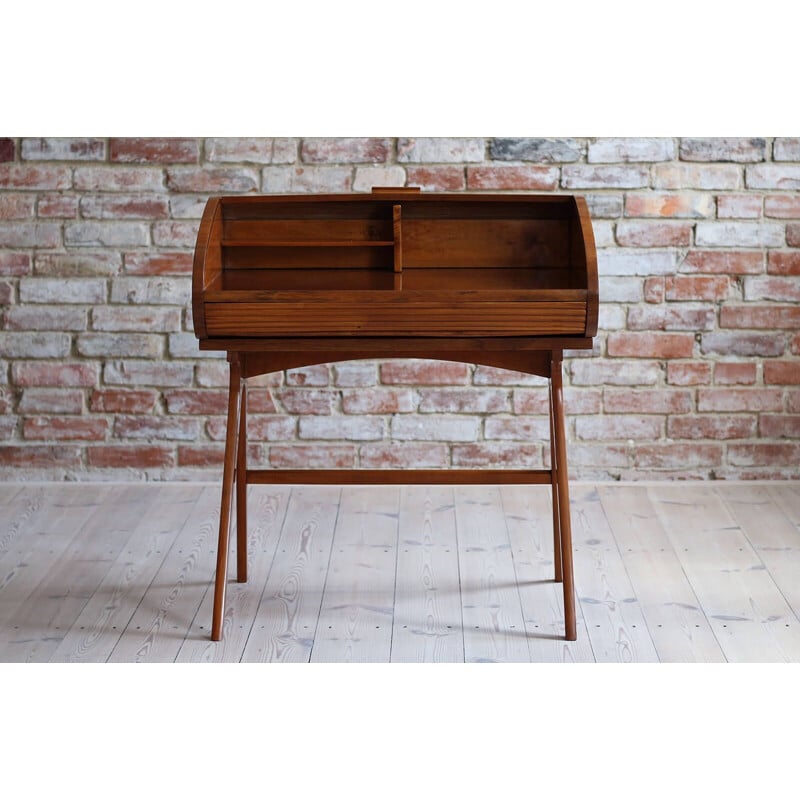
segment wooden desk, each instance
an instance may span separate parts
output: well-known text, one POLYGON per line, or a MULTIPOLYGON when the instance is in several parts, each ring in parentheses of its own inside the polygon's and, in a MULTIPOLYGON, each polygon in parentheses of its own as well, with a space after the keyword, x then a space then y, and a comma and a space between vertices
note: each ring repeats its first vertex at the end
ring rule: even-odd
POLYGON ((226 351, 231 368, 212 632, 211 639, 220 640, 228 569, 229 533, 234 493, 237 511, 237 580, 247 581, 247 485, 252 483, 419 484, 489 483, 551 484, 556 581, 563 581, 566 639, 576 639, 576 628, 562 379, 563 349, 590 348, 597 329, 598 295, 596 256, 590 218, 583 198, 561 195, 430 194, 408 189, 388 189, 365 195, 239 196, 209 199, 198 233, 193 272, 193 318, 201 349, 226 351), (258 470, 246 467, 246 378, 296 367, 347 360, 391 358, 443 359, 510 369, 549 379, 551 468, 539 470, 258 470))

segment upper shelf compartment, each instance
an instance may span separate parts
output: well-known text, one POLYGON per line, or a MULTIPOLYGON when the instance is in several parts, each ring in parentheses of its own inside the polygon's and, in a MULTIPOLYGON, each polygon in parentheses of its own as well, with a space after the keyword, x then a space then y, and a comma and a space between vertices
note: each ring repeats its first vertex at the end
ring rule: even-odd
POLYGON ((385 189, 370 195, 298 195, 225 197, 209 200, 199 231, 194 264, 193 297, 196 328, 199 338, 252 336, 374 335, 465 336, 479 332, 481 336, 595 335, 597 311, 597 271, 591 224, 583 199, 565 195, 428 194, 401 189, 385 189))

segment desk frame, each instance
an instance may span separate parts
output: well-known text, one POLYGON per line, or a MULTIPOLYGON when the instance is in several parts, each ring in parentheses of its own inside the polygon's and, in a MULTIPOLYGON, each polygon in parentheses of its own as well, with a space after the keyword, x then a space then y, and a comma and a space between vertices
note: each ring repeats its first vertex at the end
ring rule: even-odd
POLYGON ((575 641, 577 636, 562 373, 563 349, 591 349, 592 341, 588 338, 539 337, 523 339, 439 340, 323 339, 202 340, 201 349, 227 350, 230 369, 227 421, 211 639, 219 642, 223 634, 231 522, 235 494, 237 526, 236 546, 237 582, 247 582, 247 486, 251 484, 465 484, 550 484, 552 493, 555 581, 563 584, 566 641, 575 641), (460 470, 456 469, 418 470, 293 470, 249 469, 247 465, 247 379, 291 368, 338 361, 393 358, 425 358, 481 364, 540 376, 549 380, 550 469, 460 470))

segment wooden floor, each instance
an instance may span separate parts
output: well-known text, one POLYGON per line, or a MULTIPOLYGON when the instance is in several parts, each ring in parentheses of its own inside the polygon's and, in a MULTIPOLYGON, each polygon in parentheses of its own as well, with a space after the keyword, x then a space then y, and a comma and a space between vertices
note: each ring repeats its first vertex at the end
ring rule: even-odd
POLYGON ((250 487, 249 583, 229 583, 223 642, 209 640, 220 491, 218 484, 45 484, 0 486, 0 662, 278 661, 289 662, 490 662, 501 661, 658 662, 800 662, 800 483, 663 483, 657 484, 572 484, 572 510, 579 639, 565 643, 561 584, 554 583, 550 499, 547 487, 250 487))

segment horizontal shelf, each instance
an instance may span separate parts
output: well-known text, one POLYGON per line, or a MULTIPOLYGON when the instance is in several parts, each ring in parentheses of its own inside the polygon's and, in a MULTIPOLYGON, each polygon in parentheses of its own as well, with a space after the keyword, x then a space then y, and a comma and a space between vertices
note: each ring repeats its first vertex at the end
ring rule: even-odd
POLYGON ((395 243, 391 240, 305 240, 301 241, 295 240, 223 240, 220 244, 224 247, 392 247, 395 243))
POLYGON ((283 470, 249 469, 245 472, 247 484, 376 485, 508 485, 551 484, 552 474, 550 470, 537 469, 531 470, 506 469, 502 470, 463 470, 443 469, 427 470, 423 469, 401 470, 388 469, 368 470, 347 470, 343 469, 325 470, 283 470))

